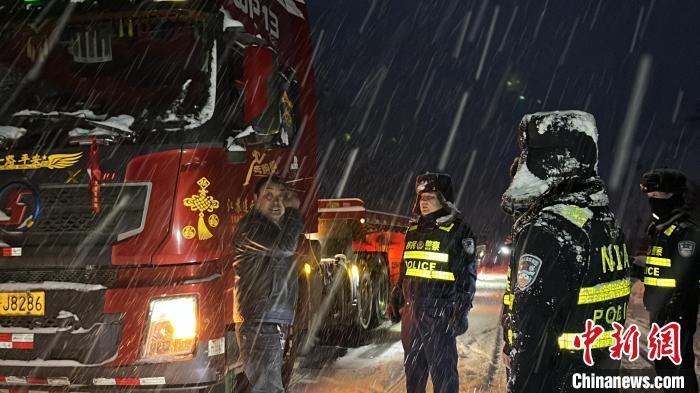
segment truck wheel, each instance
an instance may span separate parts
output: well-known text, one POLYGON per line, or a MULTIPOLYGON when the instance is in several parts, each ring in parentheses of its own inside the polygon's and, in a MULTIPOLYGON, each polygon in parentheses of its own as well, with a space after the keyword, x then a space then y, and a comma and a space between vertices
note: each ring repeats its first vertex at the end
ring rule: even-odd
POLYGON ((390 291, 390 280, 387 261, 383 255, 377 255, 377 269, 375 270, 373 286, 375 290, 375 316, 378 324, 387 319, 390 291))
POLYGON ((357 307, 358 315, 357 321, 360 328, 364 330, 368 330, 374 327, 375 322, 374 307, 374 294, 372 282, 372 276, 370 270, 364 269, 359 280, 358 303, 357 307))

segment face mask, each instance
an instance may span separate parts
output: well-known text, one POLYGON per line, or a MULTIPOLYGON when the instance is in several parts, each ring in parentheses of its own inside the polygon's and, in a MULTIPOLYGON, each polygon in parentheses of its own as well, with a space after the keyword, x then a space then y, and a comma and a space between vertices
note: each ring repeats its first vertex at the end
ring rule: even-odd
POLYGON ((672 216, 675 210, 683 206, 684 203, 682 195, 677 194, 667 199, 653 198, 649 198, 649 202, 653 218, 658 222, 664 221, 672 216))

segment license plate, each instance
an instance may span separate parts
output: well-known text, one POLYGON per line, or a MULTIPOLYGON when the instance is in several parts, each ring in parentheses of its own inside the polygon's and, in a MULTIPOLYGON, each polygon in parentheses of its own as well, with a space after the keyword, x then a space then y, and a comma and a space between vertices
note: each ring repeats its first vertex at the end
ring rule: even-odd
POLYGON ((45 311, 45 294, 42 290, 41 292, 0 292, 0 316, 43 316, 45 311))

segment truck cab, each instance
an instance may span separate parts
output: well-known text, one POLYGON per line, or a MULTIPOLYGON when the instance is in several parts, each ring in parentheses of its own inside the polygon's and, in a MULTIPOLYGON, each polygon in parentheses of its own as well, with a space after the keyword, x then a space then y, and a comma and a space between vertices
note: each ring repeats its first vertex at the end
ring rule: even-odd
POLYGON ((169 389, 175 391, 221 390, 233 359, 231 330, 234 274, 230 269, 231 239, 237 223, 252 207, 255 179, 275 173, 293 179, 295 187, 306 197, 306 232, 316 232, 314 176, 316 169, 316 134, 308 23, 304 5, 297 2, 207 1, 26 1, 3 1, 0 67, 4 76, 0 86, 4 99, 0 106, 0 366, 0 383, 12 389, 51 390, 169 389))

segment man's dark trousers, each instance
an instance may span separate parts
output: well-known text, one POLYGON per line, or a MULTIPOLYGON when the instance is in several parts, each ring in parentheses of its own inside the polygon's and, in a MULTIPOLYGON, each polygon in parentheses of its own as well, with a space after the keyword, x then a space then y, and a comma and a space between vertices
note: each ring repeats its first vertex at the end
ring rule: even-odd
POLYGON ((236 393, 242 392, 247 393, 281 393, 285 391, 281 374, 285 343, 287 338, 288 325, 273 323, 247 323, 236 324, 236 332, 240 348, 239 366, 245 365, 244 369, 237 371, 236 393))

